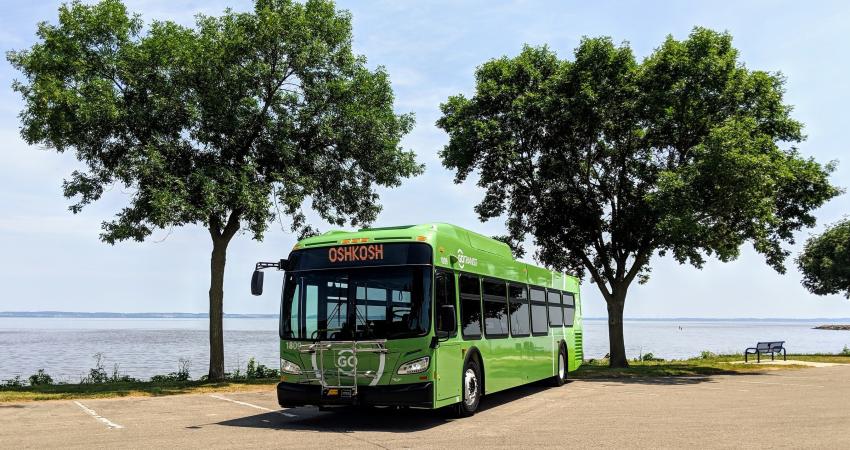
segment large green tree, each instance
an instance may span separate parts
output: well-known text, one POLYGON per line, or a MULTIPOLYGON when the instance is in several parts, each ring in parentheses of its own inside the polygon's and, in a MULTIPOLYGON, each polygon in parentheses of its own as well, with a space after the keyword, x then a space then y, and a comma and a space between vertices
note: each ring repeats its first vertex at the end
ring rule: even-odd
POLYGON ((401 148, 398 142, 413 127, 412 115, 394 113, 392 88, 385 69, 367 69, 364 57, 352 53, 351 16, 327 0, 309 0, 304 4, 288 0, 257 0, 253 12, 239 13, 228 10, 220 17, 199 16, 193 28, 167 21, 150 23, 146 28, 138 15, 130 15, 120 0, 106 0, 91 6, 76 2, 60 6, 58 24, 40 23, 37 43, 27 50, 9 52, 7 58, 25 77, 13 85, 25 100, 21 132, 25 141, 61 152, 72 150, 87 169, 75 172, 63 183, 66 197, 78 200, 70 209, 76 213, 115 184, 130 190, 128 203, 111 222, 104 223, 101 238, 108 243, 125 240, 144 241, 154 230, 194 224, 208 229, 212 243, 209 298, 210 324, 210 379, 221 379, 224 374, 222 321, 223 307, 223 277, 228 243, 241 229, 259 241, 276 214, 288 217, 294 231, 310 230, 303 210, 308 207, 329 223, 369 223, 380 210, 376 186, 397 186, 402 179, 422 172, 414 154, 401 148))
POLYGON ((668 37, 651 55, 638 62, 627 44, 617 45, 608 38, 583 38, 572 60, 562 60, 546 47, 525 47, 519 56, 489 60, 477 69, 474 96, 450 96, 438 123, 451 137, 441 154, 445 166, 456 171, 456 182, 462 183, 475 171, 485 195, 475 209, 482 220, 504 217, 514 246, 530 233, 538 250, 535 257, 552 267, 590 276, 607 302, 611 366, 627 366, 622 321, 627 292, 634 281, 646 281, 652 256, 671 255, 676 261, 701 267, 709 255, 726 262, 737 258, 741 245, 749 241, 774 269, 782 274, 788 252, 782 244, 793 243, 794 232, 815 223, 812 211, 839 192, 827 180, 832 167, 801 156, 793 145, 803 141, 802 124, 791 117, 791 107, 783 102, 783 77, 777 73, 749 70, 740 62, 730 35, 696 27, 685 41, 668 37))
POLYGON ((808 239, 802 252, 796 260, 799 269, 804 277, 801 283, 811 292, 818 295, 843 294, 846 298, 850 298, 850 219, 846 219, 827 228, 822 234, 814 236, 808 239))

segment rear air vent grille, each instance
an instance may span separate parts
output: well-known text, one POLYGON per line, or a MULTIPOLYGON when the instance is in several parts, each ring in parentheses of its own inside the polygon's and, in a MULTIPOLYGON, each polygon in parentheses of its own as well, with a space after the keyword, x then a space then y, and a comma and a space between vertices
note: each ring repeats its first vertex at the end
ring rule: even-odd
POLYGON ((582 361, 583 359, 583 333, 580 331, 575 331, 575 352, 577 360, 582 361))
POLYGON ((412 238, 409 236, 386 236, 384 237, 377 237, 373 239, 374 241, 393 240, 408 240, 412 238))

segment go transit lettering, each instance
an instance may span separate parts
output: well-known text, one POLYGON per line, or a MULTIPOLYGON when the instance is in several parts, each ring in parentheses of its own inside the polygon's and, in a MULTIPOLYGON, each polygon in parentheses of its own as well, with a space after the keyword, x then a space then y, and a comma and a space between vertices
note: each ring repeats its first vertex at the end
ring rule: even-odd
POLYGON ((371 244, 369 245, 361 245, 341 247, 331 247, 328 251, 328 258, 331 263, 344 262, 371 261, 384 260, 384 251, 383 244, 371 244))

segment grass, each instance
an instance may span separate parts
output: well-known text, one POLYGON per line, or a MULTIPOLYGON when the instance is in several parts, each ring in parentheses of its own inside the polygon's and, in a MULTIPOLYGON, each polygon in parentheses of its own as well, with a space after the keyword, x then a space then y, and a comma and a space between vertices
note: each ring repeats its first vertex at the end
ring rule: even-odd
MULTIPOLYGON (((722 375, 750 374, 773 370, 792 370, 806 367, 801 365, 771 365, 769 359, 762 358, 762 364, 733 364, 731 363, 743 361, 743 355, 711 355, 704 358, 695 358, 684 360, 656 361, 632 361, 629 368, 609 368, 607 360, 593 360, 585 363, 575 372, 570 374, 573 379, 615 378, 675 377, 722 375)), ((788 354, 788 360, 850 364, 850 356, 826 354, 788 354)))
POLYGON ((12 388, 0 388, 0 402, 12 402, 46 400, 80 399, 122 397, 137 396, 160 396, 180 394, 203 393, 223 391, 247 391, 256 390, 261 387, 265 388, 276 383, 278 378, 270 379, 245 380, 214 383, 203 381, 188 381, 156 382, 146 381, 87 384, 61 384, 32 386, 12 388))

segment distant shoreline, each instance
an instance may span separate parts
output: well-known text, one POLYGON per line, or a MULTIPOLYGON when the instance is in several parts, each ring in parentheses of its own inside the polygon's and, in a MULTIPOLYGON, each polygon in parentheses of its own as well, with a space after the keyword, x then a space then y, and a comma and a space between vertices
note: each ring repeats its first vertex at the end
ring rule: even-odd
MULTIPOLYGON (((209 313, 160 312, 140 313, 100 312, 45 311, 0 311, 0 318, 77 318, 86 319, 109 318, 144 319, 209 319, 209 313)), ((814 322, 833 323, 850 322, 850 318, 718 318, 675 317, 644 318, 625 318, 624 321, 701 322, 773 322, 777 321, 790 322, 814 322)), ((278 319, 280 314, 265 314, 255 313, 241 314, 225 313, 223 318, 242 319, 278 319)), ((606 317, 585 317, 584 320, 595 321, 607 321, 606 317)))

